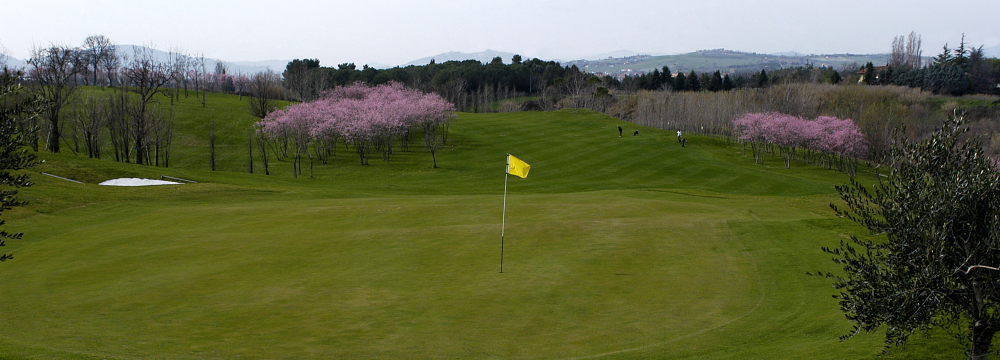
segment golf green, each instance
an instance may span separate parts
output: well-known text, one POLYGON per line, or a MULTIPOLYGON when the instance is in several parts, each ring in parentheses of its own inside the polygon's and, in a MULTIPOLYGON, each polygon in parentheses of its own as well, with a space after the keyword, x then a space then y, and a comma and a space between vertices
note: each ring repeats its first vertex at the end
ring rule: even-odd
MULTIPOLYGON (((288 161, 275 161, 272 175, 204 171, 196 168, 155 168, 49 153, 37 170, 88 180, 82 185, 34 174, 37 185, 22 192, 34 204, 13 212, 6 227, 26 234, 3 249, 16 257, 0 265, 0 359, 195 359, 466 358, 470 359, 651 358, 874 358, 882 351, 880 334, 839 341, 852 328, 840 312, 829 280, 805 275, 808 271, 837 269, 821 250, 862 229, 833 215, 827 205, 838 200, 832 185, 847 182, 846 174, 798 163, 788 170, 775 159, 764 167, 743 156, 740 145, 695 135, 683 149, 672 133, 641 127, 641 136, 618 138, 616 127, 639 128, 594 112, 576 110, 542 113, 462 114, 450 129, 450 148, 438 154, 439 169, 430 169, 430 155, 418 147, 364 167, 349 149, 293 180, 288 161), (125 175, 151 177, 161 173, 200 181, 196 184, 133 188, 102 187, 93 182, 125 175), (509 178, 502 274, 500 270, 504 157, 509 152, 532 165, 528 179, 509 178)), ((962 351, 944 334, 892 353, 900 357, 957 357, 962 351)), ((863 171, 862 181, 872 181, 871 171, 863 171)))

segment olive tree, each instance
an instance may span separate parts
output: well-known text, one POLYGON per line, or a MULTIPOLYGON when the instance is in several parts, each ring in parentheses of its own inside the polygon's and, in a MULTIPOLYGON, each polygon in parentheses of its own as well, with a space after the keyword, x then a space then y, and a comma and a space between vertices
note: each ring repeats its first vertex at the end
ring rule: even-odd
MULTIPOLYGON (((42 99, 36 96, 25 94, 22 87, 18 85, 20 74, 0 68, 0 213, 14 207, 24 205, 25 201, 19 200, 16 196, 18 192, 16 188, 31 186, 28 175, 20 171, 35 164, 36 154, 28 151, 26 138, 22 129, 18 129, 18 124, 26 118, 37 116, 44 108, 42 99)), ((0 230, 0 246, 4 246, 6 239, 21 239, 22 233, 12 233, 5 230, 0 230)), ((0 254, 0 262, 12 257, 8 254, 0 254)), ((0 219, 0 226, 4 225, 4 220, 0 219)))
POLYGON ((833 279, 841 309, 854 324, 854 332, 843 337, 849 338, 862 331, 869 333, 885 328, 885 351, 894 346, 903 346, 915 331, 939 328, 951 332, 966 348, 970 359, 986 359, 995 333, 1000 329, 1000 182, 994 161, 986 157, 979 139, 960 140, 963 124, 960 116, 950 119, 928 139, 918 142, 897 139, 891 148, 889 169, 871 188, 853 180, 849 184, 837 188, 846 207, 830 204, 837 213, 866 227, 872 236, 853 236, 835 248, 824 248, 844 270, 842 274, 823 273, 833 279))

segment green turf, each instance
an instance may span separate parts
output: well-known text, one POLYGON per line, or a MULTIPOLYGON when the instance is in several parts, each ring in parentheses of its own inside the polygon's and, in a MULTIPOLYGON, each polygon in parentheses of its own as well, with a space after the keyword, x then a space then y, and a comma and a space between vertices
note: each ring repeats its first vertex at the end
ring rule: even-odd
MULTIPOLYGON (((623 359, 636 358, 875 358, 881 350, 879 334, 838 341, 851 328, 838 309, 829 280, 806 276, 807 271, 836 269, 819 247, 834 244, 858 227, 834 216, 826 205, 836 200, 833 185, 848 181, 843 174, 802 164, 786 169, 773 157, 764 167, 743 156, 741 147, 694 135, 682 149, 672 133, 639 127, 587 111, 567 110, 547 113, 462 114, 451 129, 448 148, 438 154, 439 169, 431 169, 430 154, 416 147, 384 163, 376 153, 369 166, 362 166, 354 153, 341 148, 329 164, 316 164, 316 177, 292 179, 288 162, 275 162, 273 175, 207 171, 202 162, 177 159, 169 169, 46 153, 38 170, 85 181, 84 186, 36 174, 37 185, 22 192, 32 205, 4 213, 10 229, 26 232, 23 240, 7 242, 16 257, 0 266, 0 359, 146 359, 513 358, 530 359, 575 358, 623 359), (528 179, 509 179, 503 273, 499 273, 504 157, 508 151, 532 165, 528 179), (118 176, 157 177, 162 174, 197 180, 199 184, 138 188, 101 187, 94 183, 118 176), (617 137, 618 124, 641 135, 617 137)), ((921 339, 892 357, 953 358, 962 354, 952 340, 936 333, 932 340, 921 339)), ((224 151, 227 170, 245 170, 235 134, 224 151)), ((188 123, 202 122, 212 112, 191 107, 188 123)), ((218 111, 237 111, 238 102, 220 95, 218 111)), ((189 141, 177 154, 197 154, 198 141, 189 141)), ((200 130, 186 124, 177 131, 195 138, 200 130)), ((872 181, 871 171, 863 170, 862 181, 872 181)))

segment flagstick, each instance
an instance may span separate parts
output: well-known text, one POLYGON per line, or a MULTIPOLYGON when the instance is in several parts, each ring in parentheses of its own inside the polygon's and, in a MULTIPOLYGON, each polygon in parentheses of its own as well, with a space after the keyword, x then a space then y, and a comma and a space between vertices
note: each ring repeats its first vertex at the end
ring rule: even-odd
POLYGON ((502 273, 503 257, 504 240, 505 218, 506 199, 507 187, 507 181, 509 174, 505 174, 505 187, 503 205, 502 225, 501 244, 501 250, 500 269, 500 273, 502 273))

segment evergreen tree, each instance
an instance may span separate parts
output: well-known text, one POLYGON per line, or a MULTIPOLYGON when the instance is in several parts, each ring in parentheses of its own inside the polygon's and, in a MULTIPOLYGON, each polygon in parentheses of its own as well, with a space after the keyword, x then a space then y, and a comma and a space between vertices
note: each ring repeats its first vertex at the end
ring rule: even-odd
POLYGON ((840 76, 839 72, 835 71, 833 71, 830 77, 831 84, 838 84, 842 81, 842 77, 840 76))
POLYGON ((970 50, 966 49, 966 45, 964 42, 964 33, 961 40, 960 46, 954 50, 954 55, 951 60, 950 63, 960 68, 964 71, 968 71, 969 59, 968 55, 970 50))
POLYGON ((875 80, 875 75, 874 68, 872 62, 868 62, 865 67, 863 78, 863 83, 867 85, 871 85, 876 83, 875 80))
POLYGON ((956 65, 948 65, 938 66, 936 65, 929 68, 924 71, 923 85, 922 89, 933 92, 937 94, 962 95, 969 90, 970 84, 968 76, 961 68, 956 65))
POLYGON ((663 66, 662 68, 661 77, 661 84, 666 86, 667 87, 673 87, 674 81, 673 76, 670 70, 667 66, 663 66))
MULTIPOLYGON (((4 68, 0 70, 0 213, 11 208, 23 205, 27 202, 15 198, 18 193, 17 188, 31 186, 28 175, 19 171, 35 165, 36 153, 28 151, 26 138, 18 125, 19 122, 36 116, 43 111, 43 102, 39 97, 24 95, 22 87, 18 84, 20 75, 4 68)), ((5 239, 20 239, 23 233, 11 233, 0 229, 0 246, 4 246, 5 239)), ((8 254, 0 254, 0 262, 12 257, 8 254)), ((0 227, 4 224, 5 220, 0 220, 0 227)))
POLYGON ((700 81, 697 75, 694 70, 690 70, 692 71, 688 74, 687 81, 687 89, 691 91, 700 91, 702 88, 700 81))
POLYGON ((756 87, 761 88, 765 88, 768 84, 768 77, 766 72, 763 68, 757 77, 756 87))
POLYGON ((936 56, 933 61, 933 65, 946 65, 951 63, 952 57, 952 51, 948 47, 947 42, 943 47, 942 53, 936 56))
POLYGON ((686 91, 687 89, 687 80, 685 74, 681 72, 674 78, 674 83, 673 90, 676 91, 686 91))
POLYGON ((713 92, 717 92, 723 89, 723 78, 722 80, 721 72, 717 70, 713 73, 708 85, 706 89, 713 92))
POLYGON ((725 91, 729 91, 735 88, 735 85, 728 73, 723 76, 722 85, 722 89, 725 91))

